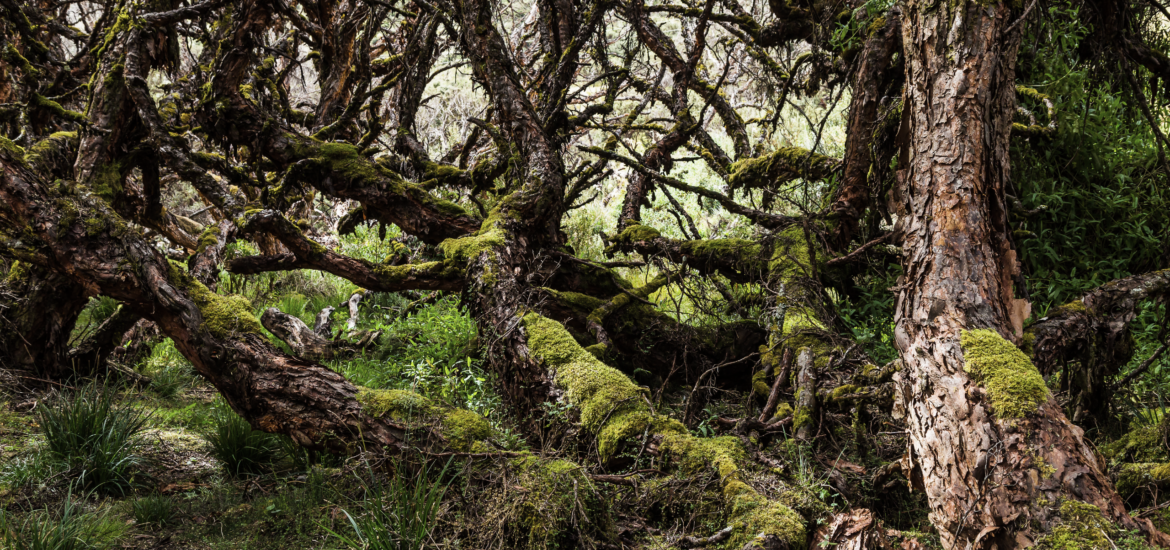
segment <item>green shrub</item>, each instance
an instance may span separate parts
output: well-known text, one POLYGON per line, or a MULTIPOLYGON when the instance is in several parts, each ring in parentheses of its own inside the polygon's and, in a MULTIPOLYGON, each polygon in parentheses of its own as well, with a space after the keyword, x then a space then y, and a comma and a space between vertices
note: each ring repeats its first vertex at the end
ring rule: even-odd
POLYGON ((90 384, 72 394, 64 396, 51 405, 38 408, 37 419, 44 433, 47 451, 55 458, 65 463, 76 476, 80 487, 109 494, 125 494, 135 483, 134 476, 143 460, 136 452, 141 443, 139 435, 150 415, 140 409, 116 406, 116 393, 106 387, 90 384))
POLYGON ((253 429, 247 421, 221 402, 213 409, 211 427, 201 434, 210 446, 210 454, 219 461, 228 474, 237 477, 262 473, 277 458, 280 445, 277 436, 253 429))

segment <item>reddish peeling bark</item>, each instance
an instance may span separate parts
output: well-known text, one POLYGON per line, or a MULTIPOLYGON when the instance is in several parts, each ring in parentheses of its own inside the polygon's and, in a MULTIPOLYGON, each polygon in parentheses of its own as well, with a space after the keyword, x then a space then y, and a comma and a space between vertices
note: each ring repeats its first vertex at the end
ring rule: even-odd
POLYGON ((929 499, 931 520, 947 548, 1006 549, 1028 547, 1052 527, 1060 501, 1068 499, 1095 504, 1108 519, 1128 529, 1141 529, 1159 544, 1169 540, 1144 521, 1132 519, 1081 434, 1050 397, 1033 412, 1020 419, 998 418, 984 390, 966 370, 960 339, 963 330, 992 329, 1010 339, 1018 338, 1026 310, 1013 297, 1012 278, 1017 269, 1016 256, 1009 240, 1004 195, 1010 176, 1008 145, 1014 101, 1014 67, 1020 29, 1004 33, 1019 15, 1006 5, 910 3, 905 8, 903 28, 908 86, 904 110, 910 129, 908 168, 898 174, 905 270, 896 304, 896 342, 905 368, 898 374, 899 400, 911 438, 907 464, 929 499))

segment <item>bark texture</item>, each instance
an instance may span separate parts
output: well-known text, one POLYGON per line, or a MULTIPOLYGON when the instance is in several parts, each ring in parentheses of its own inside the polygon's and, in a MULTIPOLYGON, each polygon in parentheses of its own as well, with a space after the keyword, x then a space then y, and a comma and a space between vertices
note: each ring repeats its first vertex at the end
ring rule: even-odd
POLYGON ((1018 268, 1005 217, 1005 187, 1010 180, 1008 148, 1014 102, 1014 66, 1020 38, 1018 29, 1006 32, 1018 15, 1007 5, 908 3, 905 9, 904 34, 907 90, 904 110, 910 129, 908 168, 898 174, 904 271, 896 306, 896 342, 905 368, 897 374, 898 398, 911 437, 907 465, 929 499, 931 519, 947 548, 1024 548, 1037 542, 1054 527, 1063 500, 1091 503, 1112 523, 1146 532, 1157 543, 1167 540, 1147 523, 1130 517, 1077 426, 1072 425, 1041 383, 1024 407, 1011 400, 1029 399, 1025 394, 997 391, 997 385, 1040 376, 1025 358, 1012 373, 975 364, 975 346, 963 347, 976 329, 989 329, 1008 339, 1018 339, 1027 307, 1013 296, 1012 280, 1018 268))

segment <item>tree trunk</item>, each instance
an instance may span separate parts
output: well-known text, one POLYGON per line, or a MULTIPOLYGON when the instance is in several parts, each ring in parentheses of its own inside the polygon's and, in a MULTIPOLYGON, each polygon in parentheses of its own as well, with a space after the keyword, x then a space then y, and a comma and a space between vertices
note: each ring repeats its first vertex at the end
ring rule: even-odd
POLYGON ((6 280, 0 282, 0 364, 28 371, 39 377, 53 379, 67 377, 73 370, 69 355, 69 339, 77 319, 87 302, 87 291, 70 276, 22 262, 13 264, 6 280))
POLYGON ((1020 36, 1016 13, 1006 4, 911 2, 907 3, 903 28, 907 84, 904 112, 911 130, 907 168, 898 173, 905 272, 896 304, 896 340, 905 368, 898 374, 899 402, 910 436, 908 461, 912 479, 920 479, 930 504, 930 517, 946 548, 1022 548, 1036 543, 1069 516, 1078 501, 1094 505, 1107 520, 1127 529, 1140 529, 1158 543, 1167 540, 1146 522, 1131 518, 1082 437, 1082 430, 1068 421, 1031 362, 1004 338, 1019 338, 1027 303, 1013 298, 1012 278, 1018 268, 1007 225, 1004 197, 1010 180, 1008 149, 1014 103, 1014 67, 1020 36))

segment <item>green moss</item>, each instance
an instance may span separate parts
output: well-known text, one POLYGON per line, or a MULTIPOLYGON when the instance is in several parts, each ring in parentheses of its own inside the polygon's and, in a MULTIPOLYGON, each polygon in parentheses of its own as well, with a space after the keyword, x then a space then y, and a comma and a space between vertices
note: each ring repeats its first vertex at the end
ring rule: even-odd
POLYGON ((576 547, 582 535, 595 540, 611 540, 615 536, 613 518, 607 503, 584 470, 578 465, 566 460, 548 460, 533 456, 512 460, 510 466, 515 471, 506 487, 500 489, 491 497, 492 523, 507 548, 543 549, 576 547))
POLYGON ((124 180, 122 172, 122 165, 120 161, 116 161, 107 164, 103 164, 97 167, 91 178, 90 187, 92 192, 96 195, 108 201, 113 201, 122 193, 124 180))
POLYGON ((1034 412, 1048 397, 1048 391, 1043 378, 1025 354, 992 329, 962 331, 961 344, 965 359, 965 370, 986 388, 994 412, 1002 419, 1018 418, 1034 412))
POLYGON ((810 157, 809 150, 797 147, 785 147, 763 156, 741 160, 731 164, 729 183, 733 189, 746 188, 773 188, 803 175, 812 180, 825 178, 837 164, 837 160, 814 152, 810 157))
POLYGON ((771 388, 768 382, 768 369, 765 368, 754 373, 752 379, 752 383, 753 393, 758 396, 765 397, 769 396, 771 388))
POLYGON ((442 406, 425 397, 413 392, 402 390, 384 390, 365 388, 360 388, 356 398, 363 407, 363 411, 372 416, 379 417, 385 416, 393 420, 415 422, 438 426, 439 432, 446 441, 449 449, 458 452, 464 452, 472 449, 476 443, 481 442, 491 436, 491 425, 480 415, 471 411, 442 406))
POLYGON ((1170 481, 1170 463, 1129 463, 1122 466, 1118 474, 1116 486, 1117 491, 1124 499, 1132 496, 1141 489, 1146 487, 1163 486, 1170 481))
POLYGON ((6 138, 0 136, 0 149, 7 153, 11 159, 19 163, 24 164, 24 161, 26 154, 24 149, 6 138))
POLYGON ((1139 427, 1127 433, 1117 440, 1099 447, 1103 456, 1112 463, 1132 462, 1147 463, 1170 461, 1170 457, 1164 444, 1160 425, 1139 427))
POLYGON ((74 111, 66 109, 57 102, 49 99, 35 92, 30 97, 30 106, 34 106, 47 111, 70 122, 85 123, 87 120, 84 114, 74 111))
POLYGON ((708 468, 714 468, 720 475, 722 479, 729 479, 737 475, 739 469, 738 464, 747 460, 747 456, 736 436, 728 436, 709 438, 697 438, 685 433, 664 436, 659 445, 659 450, 671 463, 674 468, 684 475, 689 475, 697 473, 708 468))
POLYGON ((729 497, 731 502, 730 510, 731 524, 735 529, 727 544, 728 548, 758 547, 763 548, 765 539, 770 536, 786 542, 788 548, 803 548, 806 540, 805 524, 804 518, 793 509, 777 502, 770 501, 741 482, 736 482, 725 489, 725 497, 729 497))
POLYGON ((487 420, 477 413, 462 409, 450 409, 441 416, 441 431, 443 436, 447 441, 450 448, 455 451, 466 451, 475 443, 491 437, 491 428, 487 420))
POLYGON ((374 273, 386 286, 391 287, 400 284, 411 277, 459 278, 463 273, 458 267, 446 262, 435 261, 426 263, 397 265, 379 264, 372 265, 371 269, 374 273))
POLYGON ((649 241, 660 237, 661 235, 657 229, 637 223, 631 223, 618 235, 617 240, 623 242, 628 242, 649 241))
POLYGON ((755 242, 745 239, 731 238, 725 239, 712 239, 685 241, 679 246, 685 254, 703 260, 717 260, 728 261, 740 269, 763 269, 764 263, 761 259, 762 246, 755 242))
POLYGON ((782 403, 777 406, 777 408, 775 413, 772 418, 778 418, 782 419, 793 414, 794 410, 791 404, 787 403, 782 403))
POLYGON ((252 312, 252 305, 245 297, 236 295, 230 296, 221 296, 211 291, 203 284, 189 275, 181 264, 171 261, 169 265, 168 277, 172 284, 186 292, 200 310, 203 317, 203 326, 212 334, 219 337, 228 338, 241 333, 263 334, 261 325, 252 312))
POLYGON ((218 242, 218 240, 221 235, 221 231, 219 227, 215 225, 207 225, 198 240, 195 254, 202 254, 207 248, 215 246, 218 242))
POLYGON ((1081 502, 1066 500, 1061 503, 1058 514, 1060 522, 1053 527, 1049 534, 1037 540, 1034 547, 1038 550, 1096 550, 1108 548, 1125 548, 1134 550, 1149 548, 1144 541, 1134 534, 1128 533, 1106 518, 1097 506, 1081 502))
POLYGON ((477 258, 482 254, 505 243, 505 233, 502 225, 504 218, 499 209, 495 209, 483 223, 480 229, 471 236, 445 240, 438 245, 448 259, 465 261, 477 258))
POLYGON ((56 155, 66 155, 70 146, 77 143, 77 132, 55 132, 45 139, 38 142, 30 147, 25 157, 25 161, 30 165, 36 167, 45 161, 56 155))
POLYGON ((1051 309, 1048 313, 1048 317, 1063 317, 1075 314, 1084 314, 1089 312, 1083 301, 1077 300, 1051 309))
POLYGON ((372 416, 388 416, 393 419, 400 420, 412 418, 418 415, 426 415, 431 413, 435 406, 430 400, 416 393, 403 390, 381 390, 365 388, 360 388, 356 398, 363 406, 363 410, 372 416))
POLYGON ((560 323, 531 312, 522 319, 527 334, 528 346, 534 354, 542 358, 548 367, 555 372, 555 384, 565 391, 565 398, 568 403, 581 409, 581 423, 592 433, 598 433, 607 418, 624 411, 638 409, 645 405, 641 401, 642 390, 623 373, 603 363, 580 346, 560 323))

